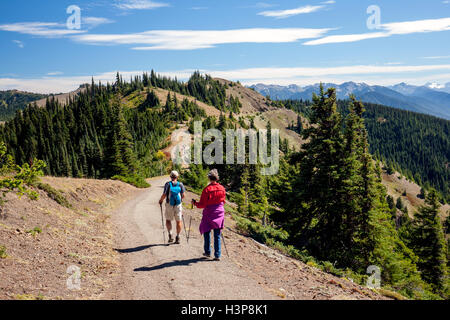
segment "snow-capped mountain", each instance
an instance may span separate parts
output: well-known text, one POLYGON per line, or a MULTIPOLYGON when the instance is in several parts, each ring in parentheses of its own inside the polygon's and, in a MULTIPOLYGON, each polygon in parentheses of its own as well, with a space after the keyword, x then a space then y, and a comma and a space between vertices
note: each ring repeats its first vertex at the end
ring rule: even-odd
MULTIPOLYGON (((338 99, 348 99, 350 94, 354 94, 356 98, 369 103, 375 103, 411 111, 428 114, 447 119, 450 119, 450 82, 439 89, 437 84, 428 84, 424 86, 414 86, 403 83, 388 87, 382 86, 371 86, 364 83, 347 82, 340 85, 329 83, 324 84, 324 88, 335 87, 338 99)), ((264 95, 269 95, 273 100, 286 99, 296 99, 311 100, 312 94, 319 92, 320 84, 316 84, 302 87, 297 85, 284 86, 257 84, 250 87, 264 95)))
POLYGON ((425 85, 425 86, 431 89, 448 93, 450 94, 450 82, 449 82, 445 84, 440 84, 436 82, 430 82, 425 85))

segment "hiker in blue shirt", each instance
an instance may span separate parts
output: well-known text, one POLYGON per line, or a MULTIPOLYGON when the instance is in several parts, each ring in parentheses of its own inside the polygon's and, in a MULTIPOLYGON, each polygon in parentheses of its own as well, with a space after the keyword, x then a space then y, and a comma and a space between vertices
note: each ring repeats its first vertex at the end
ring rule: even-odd
POLYGON ((172 171, 170 175, 171 181, 165 184, 163 193, 159 201, 160 206, 166 198, 165 210, 166 226, 169 234, 169 238, 168 242, 171 243, 174 241, 171 231, 172 229, 172 224, 171 222, 174 218, 176 221, 176 228, 177 234, 175 239, 175 243, 178 244, 180 243, 180 235, 182 228, 182 199, 184 198, 186 190, 183 184, 180 182, 178 180, 179 175, 177 171, 172 171))

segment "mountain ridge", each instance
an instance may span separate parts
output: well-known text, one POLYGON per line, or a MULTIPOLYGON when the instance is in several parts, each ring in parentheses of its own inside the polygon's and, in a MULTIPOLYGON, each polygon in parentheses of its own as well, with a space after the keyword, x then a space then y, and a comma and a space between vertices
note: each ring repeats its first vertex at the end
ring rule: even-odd
MULTIPOLYGON (((446 84, 441 91, 431 88, 433 84, 418 86, 409 85, 405 83, 389 86, 369 85, 365 83, 358 83, 350 81, 341 84, 325 83, 323 85, 325 89, 335 86, 338 99, 348 99, 350 94, 354 94, 356 98, 365 102, 380 104, 400 109, 427 114, 450 120, 450 93, 443 91, 446 87, 450 88, 450 83, 446 84)), ((304 86, 299 86, 294 84, 286 86, 274 85, 267 85, 260 83, 248 86, 265 96, 269 96, 275 100, 310 100, 313 93, 319 93, 320 84, 304 86)))

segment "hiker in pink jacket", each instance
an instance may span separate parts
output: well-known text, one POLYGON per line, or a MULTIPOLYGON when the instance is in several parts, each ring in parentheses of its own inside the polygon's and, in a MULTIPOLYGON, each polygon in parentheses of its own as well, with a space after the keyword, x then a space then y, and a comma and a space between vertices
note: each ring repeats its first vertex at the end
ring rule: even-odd
POLYGON ((204 208, 202 220, 199 228, 200 232, 204 237, 204 257, 211 257, 211 246, 210 233, 212 229, 214 233, 214 254, 215 258, 214 260, 219 261, 221 256, 221 231, 224 227, 224 220, 225 214, 224 205, 226 196, 226 192, 224 187, 218 183, 219 177, 217 170, 215 168, 209 172, 208 176, 210 183, 203 191, 199 202, 193 199, 192 202, 197 208, 204 208))

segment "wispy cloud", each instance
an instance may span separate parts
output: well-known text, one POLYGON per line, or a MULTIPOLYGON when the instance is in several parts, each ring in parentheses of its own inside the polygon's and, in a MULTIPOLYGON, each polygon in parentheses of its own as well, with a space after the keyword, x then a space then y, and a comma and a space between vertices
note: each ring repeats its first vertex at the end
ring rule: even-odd
POLYGON ((155 1, 147 0, 118 0, 116 4, 115 5, 116 7, 125 10, 147 10, 170 6, 166 3, 156 2, 155 1))
MULTIPOLYGON (((61 23, 51 22, 17 22, 19 23, 4 24, 0 24, 0 30, 5 31, 14 32, 36 36, 47 37, 51 38, 60 37, 64 37, 79 34, 86 33, 87 30, 68 29, 66 25, 61 23)), ((82 27, 86 26, 87 29, 91 29, 103 24, 115 23, 111 19, 100 17, 94 17, 88 16, 86 17, 82 17, 82 27)))
POLYGON ((401 66, 389 65, 358 65, 324 68, 305 67, 279 68, 272 67, 270 68, 250 68, 225 71, 207 71, 213 76, 221 76, 230 79, 240 79, 244 80, 249 79, 277 79, 301 77, 346 75, 387 74, 410 73, 450 70, 450 64, 442 64, 438 65, 405 65, 401 66))
POLYGON ((316 45, 336 43, 354 42, 369 39, 388 37, 395 35, 401 35, 417 33, 437 32, 442 31, 450 30, 450 18, 443 18, 439 19, 434 19, 398 22, 383 24, 379 28, 384 31, 359 34, 336 35, 328 36, 323 38, 305 42, 304 45, 316 45))
POLYGON ((20 48, 24 48, 24 43, 22 41, 18 40, 13 40, 14 43, 20 48))
POLYGON ((55 72, 51 72, 47 73, 47 76, 58 76, 63 74, 63 72, 59 71, 53 71, 55 72))
POLYGON ((107 18, 101 17, 90 17, 92 16, 84 17, 83 15, 82 20, 82 24, 83 26, 86 25, 88 29, 94 28, 100 25, 106 24, 110 24, 116 22, 112 20, 107 18))
POLYGON ((256 8, 261 9, 274 7, 279 5, 265 2, 258 2, 258 3, 251 5, 242 6, 239 8, 256 8))
POLYGON ((255 4, 254 7, 259 8, 267 8, 277 6, 274 4, 262 2, 259 2, 255 4))
POLYGON ((337 2, 334 0, 331 0, 327 1, 321 3, 323 4, 334 4, 337 2))
POLYGON ((338 35, 333 35, 318 39, 305 42, 304 45, 309 45, 309 46, 326 44, 337 43, 357 42, 358 41, 377 38, 381 38, 390 36, 389 34, 382 32, 376 32, 372 33, 360 34, 338 35))
POLYGON ((320 6, 316 6, 306 5, 308 6, 304 6, 293 9, 281 10, 275 10, 259 12, 258 15, 266 16, 267 17, 282 18, 286 18, 297 15, 301 14, 305 14, 315 12, 325 7, 321 5, 320 6))
MULTIPOLYGON (((78 88, 81 84, 90 83, 93 75, 96 82, 100 81, 105 84, 108 80, 111 84, 115 78, 116 71, 97 74, 81 76, 58 76, 63 73, 55 75, 51 72, 42 77, 34 78, 24 78, 8 77, 0 78, 0 90, 7 90, 16 89, 24 91, 40 93, 51 93, 70 92, 78 88)), ((133 75, 138 75, 143 73, 140 71, 120 71, 124 78, 128 78, 133 75)), ((53 73, 59 73, 58 71, 53 73)))
MULTIPOLYGON (((253 68, 226 70, 217 70, 205 69, 199 71, 209 74, 214 77, 218 77, 233 80, 239 80, 245 84, 263 83, 284 85, 293 84, 306 85, 321 82, 341 83, 346 81, 365 82, 369 84, 388 85, 404 82, 421 85, 427 82, 441 81, 448 82, 450 78, 450 64, 442 64, 438 65, 405 65, 401 66, 389 65, 354 65, 328 68, 324 67, 283 67, 253 68)), ((80 76, 49 76, 50 73, 40 78, 0 78, 0 89, 16 89, 41 93, 68 92, 76 89, 81 84, 90 82, 92 75, 80 76)), ((159 74, 185 80, 196 70, 193 69, 162 72, 159 74)), ((93 75, 95 81, 114 82, 116 71, 93 75)), ((119 71, 125 78, 142 74, 142 71, 119 71)))
POLYGON ((281 43, 294 42, 303 39, 309 39, 321 37, 331 29, 280 28, 252 28, 250 29, 216 30, 203 30, 199 31, 189 30, 154 30, 140 33, 124 34, 90 34, 78 35, 73 37, 76 41, 89 44, 124 45, 134 45, 133 50, 189 50, 209 48, 222 44, 249 43, 281 43))
POLYGON ((43 22, 20 22, 22 23, 4 24, 0 24, 0 30, 13 32, 17 32, 23 34, 46 37, 61 37, 71 35, 87 32, 82 30, 72 30, 65 28, 64 24, 53 23, 43 22))
POLYGON ((434 60, 441 59, 450 59, 450 55, 446 55, 448 56, 432 56, 422 57, 422 59, 436 59, 434 60))

